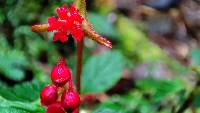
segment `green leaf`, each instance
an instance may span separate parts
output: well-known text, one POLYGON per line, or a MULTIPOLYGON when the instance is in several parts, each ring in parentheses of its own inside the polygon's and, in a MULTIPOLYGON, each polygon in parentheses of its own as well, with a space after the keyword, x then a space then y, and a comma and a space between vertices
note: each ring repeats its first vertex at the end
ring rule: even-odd
POLYGON ((0 96, 0 113, 44 113, 44 107, 42 107, 40 106, 38 101, 36 101, 32 103, 25 102, 15 101, 11 101, 7 100, 0 96))
POLYGON ((113 27, 112 23, 109 22, 106 17, 95 13, 89 13, 89 20, 92 24, 92 25, 96 31, 102 35, 109 36, 109 38, 113 38, 113 39, 118 37, 118 34, 114 28, 114 25, 113 27))
POLYGON ((26 111, 25 111, 21 109, 14 108, 6 107, 0 107, 0 113, 31 113, 26 111))
POLYGON ((5 37, 0 36, 0 62, 1 60, 0 67, 0 72, 7 78, 13 80, 18 81, 22 80, 25 77, 24 72, 22 68, 28 65, 28 62, 25 56, 24 52, 21 51, 16 49, 11 49, 7 43, 7 40, 6 42, 5 37))
POLYGON ((184 89, 183 81, 179 79, 168 80, 164 80, 148 79, 144 79, 146 80, 141 80, 137 81, 136 85, 140 88, 145 92, 152 94, 152 99, 153 97, 154 101, 160 101, 168 97, 175 95, 175 94, 183 89, 184 89))
POLYGON ((191 53, 191 56, 192 64, 199 66, 200 66, 200 49, 193 49, 191 53))
POLYGON ((136 112, 143 113, 155 113, 156 110, 154 104, 150 101, 143 97, 143 95, 140 90, 135 90, 133 91, 132 91, 126 95, 115 95, 109 98, 109 99, 104 102, 100 103, 100 105, 98 105, 95 111, 97 110, 104 109, 111 109, 117 111, 119 111, 123 113, 138 113, 136 112))
POLYGON ((29 22, 33 21, 37 19, 39 11, 41 14, 41 5, 39 5, 43 2, 36 0, 38 1, 32 0, 19 0, 21 1, 16 1, 14 6, 10 7, 7 12, 7 16, 9 21, 13 26, 17 26, 23 23, 29 22))
POLYGON ((120 78, 123 70, 124 61, 123 57, 120 52, 114 51, 109 51, 111 52, 106 52, 102 54, 95 56, 91 57, 86 63, 83 68, 82 79, 81 83, 82 87, 82 93, 96 93, 103 92, 109 89, 114 85, 115 85, 120 78))
POLYGON ((122 113, 122 112, 112 109, 107 109, 109 108, 105 109, 98 109, 92 112, 93 113, 122 113))
POLYGON ((17 27, 14 32, 14 37, 17 38, 26 37, 30 37, 34 39, 35 38, 40 38, 40 37, 37 33, 33 32, 32 31, 30 26, 19 26, 21 27, 17 27))
POLYGON ((35 81, 36 82, 27 82, 17 85, 12 88, 6 86, 2 84, 0 86, 1 86, 0 95, 6 99, 16 101, 31 102, 32 102, 38 99, 39 97, 39 93, 43 86, 43 85, 35 81))

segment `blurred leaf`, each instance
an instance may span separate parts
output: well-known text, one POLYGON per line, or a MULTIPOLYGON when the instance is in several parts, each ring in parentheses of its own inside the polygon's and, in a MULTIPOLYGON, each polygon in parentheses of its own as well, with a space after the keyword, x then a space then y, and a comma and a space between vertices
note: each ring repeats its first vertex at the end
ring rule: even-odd
POLYGON ((38 101, 36 101, 32 103, 28 103, 16 101, 9 101, 5 99, 0 96, 0 113, 44 113, 44 108, 39 105, 38 101))
POLYGON ((200 108, 200 89, 198 89, 200 88, 196 89, 195 93, 196 92, 195 98, 194 96, 193 106, 196 108, 200 108))
POLYGON ((72 3, 74 1, 72 0, 66 0, 66 4, 68 4, 68 5, 72 3))
POLYGON ((1 37, 0 40, 0 46, 1 44, 0 53, 0 62, 1 60, 0 67, 0 72, 6 77, 12 80, 19 81, 23 79, 25 77, 24 72, 22 68, 28 65, 28 63, 24 53, 23 52, 16 49, 11 49, 7 43, 7 40, 6 42, 5 37, 1 37))
POLYGON ((144 91, 148 93, 152 94, 154 101, 160 101, 166 98, 167 97, 169 97, 175 95, 175 93, 176 93, 182 90, 186 86, 182 85, 185 84, 180 79, 166 80, 162 80, 150 79, 146 79, 144 80, 140 80, 136 82, 137 86, 143 90, 144 91))
POLYGON ((111 97, 107 100, 104 102, 103 102, 99 105, 98 106, 95 111, 99 109, 111 109, 117 111, 119 111, 123 113, 131 113, 135 112, 144 113, 155 113, 155 108, 151 102, 152 101, 147 100, 141 96, 143 95, 143 94, 137 90, 135 90, 131 92, 126 95, 115 95, 111 97))
POLYGON ((36 82, 27 82, 17 85, 16 85, 12 88, 9 87, 2 84, 0 86, 1 86, 0 95, 6 99, 9 100, 16 101, 31 102, 37 100, 39 97, 39 93, 43 86, 43 85, 35 81, 36 82))
POLYGON ((93 112, 91 113, 123 113, 121 112, 116 110, 110 109, 98 109, 93 112))
POLYGON ((5 16, 2 10, 0 8, 0 24, 4 24, 3 23, 5 20, 5 16))
POLYGON ((120 78, 123 70, 124 61, 123 57, 119 52, 115 51, 111 51, 95 56, 91 57, 86 63, 83 68, 82 79, 81 83, 82 87, 82 93, 88 93, 88 92, 92 93, 96 93, 103 92, 109 89, 114 85, 115 85, 120 78))
POLYGON ((96 31, 102 35, 109 36, 109 38, 111 38, 116 39, 118 36, 118 34, 115 29, 113 25, 111 25, 113 24, 109 22, 106 17, 95 13, 89 13, 89 20, 92 24, 92 25, 96 31))
POLYGON ((52 61, 52 59, 57 59, 58 57, 58 52, 55 47, 56 46, 52 44, 52 39, 51 41, 45 40, 44 40, 36 33, 32 32, 31 27, 29 26, 19 26, 21 27, 17 27, 14 32, 15 42, 15 48, 21 49, 26 51, 27 54, 33 56, 31 57, 37 60, 39 56, 40 55, 46 52, 46 54, 50 57, 46 58, 50 61, 52 61))
POLYGON ((4 107, 0 107, 0 113, 31 113, 26 111, 25 111, 21 109, 14 108, 4 107))
POLYGON ((14 32, 14 37, 18 38, 22 37, 35 38, 40 38, 40 37, 37 33, 33 32, 32 31, 30 26, 19 26, 21 27, 17 27, 14 32))
POLYGON ((7 14, 8 19, 11 23, 13 26, 17 26, 21 23, 28 22, 36 20, 38 15, 37 13, 39 13, 41 7, 40 5, 41 1, 29 0, 21 0, 17 1, 15 5, 9 9, 8 13, 7 14))
POLYGON ((191 56, 192 64, 199 66, 200 66, 200 49, 192 49, 191 56))
MULTIPOLYGON (((148 40, 148 38, 146 34, 147 33, 143 31, 143 29, 141 29, 141 25, 137 25, 139 24, 135 22, 130 20, 129 19, 124 17, 120 17, 118 20, 117 24, 117 28, 120 35, 119 38, 120 36, 121 45, 120 49, 122 49, 123 53, 131 59, 135 61, 135 60, 139 62, 156 61, 160 60, 166 57, 166 56, 159 47, 154 44, 148 40), (152 54, 149 54, 150 53, 152 54)), ((144 26, 142 27, 144 28, 144 26)))

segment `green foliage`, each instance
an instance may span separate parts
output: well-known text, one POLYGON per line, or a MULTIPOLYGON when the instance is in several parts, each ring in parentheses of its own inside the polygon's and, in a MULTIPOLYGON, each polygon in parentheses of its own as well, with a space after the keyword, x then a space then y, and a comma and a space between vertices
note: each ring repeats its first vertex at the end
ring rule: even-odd
POLYGON ((89 19, 88 17, 89 21, 93 24, 92 25, 96 31, 102 35, 109 36, 109 38, 111 38, 116 39, 118 36, 118 31, 117 33, 113 25, 111 25, 113 24, 109 22, 105 16, 102 16, 98 14, 94 13, 89 13, 89 19))
POLYGON ((4 107, 0 107, 0 113, 30 113, 30 112, 25 111, 21 109, 13 108, 4 107))
POLYGON ((25 74, 23 69, 22 68, 28 65, 28 63, 24 53, 21 51, 16 49, 10 48, 8 44, 3 36, 0 36, 1 37, 0 40, 0 62, 1 60, 0 67, 0 72, 2 72, 4 76, 12 80, 18 81, 22 80, 25 76, 24 74, 25 74))
POLYGON ((0 98, 0 113, 44 113, 44 108, 39 105, 38 101, 36 101, 32 103, 23 102, 17 101, 10 101, 5 99, 1 97, 0 98))
POLYGON ((200 66, 200 49, 193 49, 191 53, 192 64, 199 66, 200 66))
POLYGON ((27 26, 22 26, 18 27, 14 32, 15 42, 15 47, 21 49, 23 49, 24 50, 36 60, 37 60, 38 56, 43 52, 47 52, 47 53, 49 57, 47 58, 51 60, 49 61, 56 60, 58 58, 58 54, 55 47, 50 41, 53 41, 52 40, 52 38, 49 42, 48 40, 43 41, 41 36, 40 36, 36 33, 31 31, 31 27, 27 26), (24 43, 24 45, 21 44, 24 43))
MULTIPOLYGON (((84 66, 82 76, 82 93, 102 93, 112 88, 121 78, 124 67, 127 60, 131 68, 127 69, 131 77, 134 73, 130 69, 134 68, 134 63, 152 63, 151 67, 155 73, 160 69, 156 62, 160 62, 167 66, 168 71, 173 75, 169 80, 157 80, 153 79, 135 80, 136 85, 130 91, 130 92, 123 95, 109 95, 109 98, 105 101, 100 103, 92 113, 158 113, 170 113, 172 108, 179 106, 185 99, 187 94, 190 92, 191 84, 182 80, 183 79, 188 79, 188 76, 178 76, 181 75, 189 75, 189 68, 168 57, 161 49, 149 40, 145 31, 145 26, 139 22, 136 22, 123 16, 118 15, 116 26, 108 20, 106 16, 101 15, 95 12, 91 12, 89 15, 89 20, 92 24, 95 30, 102 35, 114 40, 113 44, 114 48, 120 50, 123 54, 123 55, 118 51, 110 51, 95 56, 91 56, 91 53, 95 53, 106 49, 100 47, 91 50, 88 45, 87 51, 84 51, 84 57, 83 62, 84 66), (178 102, 180 97, 182 102, 178 102)), ((47 84, 50 80, 48 75, 52 66, 61 55, 67 57, 67 61, 75 76, 76 66, 76 53, 64 44, 52 42, 53 32, 47 33, 33 33, 30 26, 36 23, 47 23, 47 17, 55 15, 55 8, 62 5, 64 3, 70 4, 74 0, 2 0, 0 6, 0 31, 0 79, 3 78, 7 80, 5 81, 0 80, 0 113, 45 113, 44 108, 39 105, 39 93, 44 84, 39 83, 41 82, 47 84), (19 83, 22 81, 27 81, 23 83, 19 83), (15 85, 12 87, 7 85, 15 85)), ((196 67, 200 65, 200 49, 193 49, 191 53, 192 64, 196 67)), ((101 13, 108 13, 108 11, 114 10, 115 4, 106 5, 107 7, 102 3, 101 5, 97 4, 101 13)), ((199 90, 193 103, 197 113, 200 111, 199 94, 199 90)), ((69 44, 74 45, 73 40, 69 44)), ((103 3, 107 4, 109 0, 103 3)))
POLYGON ((13 88, 12 86, 11 88, 2 84, 0 86, 1 86, 0 95, 6 99, 8 100, 17 101, 28 102, 32 102, 38 99, 39 97, 39 93, 43 86, 41 83, 34 81, 36 82, 29 83, 31 82, 27 82, 17 85, 16 84, 13 88))
POLYGON ((91 113, 123 113, 112 109, 98 109, 93 112, 91 113))
POLYGON ((38 101, 40 89, 44 86, 39 83, 35 81, 31 83, 28 82, 17 85, 13 87, 9 87, 3 84, 0 84, 1 88, 0 93, 0 113, 44 113, 44 108, 39 105, 39 101, 38 101))
POLYGON ((146 80, 140 80, 136 82, 137 86, 145 92, 151 94, 149 95, 153 95, 152 96, 153 101, 162 101, 162 100, 167 98, 168 96, 168 98, 174 95, 178 92, 179 92, 185 88, 183 81, 181 81, 181 79, 165 80, 148 79, 144 79, 146 80))
POLYGON ((121 76, 123 69, 124 61, 123 57, 119 52, 115 51, 111 51, 95 56, 91 57, 86 63, 83 68, 82 79, 81 83, 82 87, 82 93, 87 93, 91 92, 94 93, 103 92, 109 89, 114 85, 115 85, 117 81, 121 78, 121 76))
POLYGON ((179 78, 171 80, 162 80, 150 79, 140 80, 136 82, 136 85, 138 89, 135 89, 129 93, 123 96, 119 95, 115 95, 111 96, 108 100, 100 104, 95 110, 95 111, 98 110, 110 109, 115 111, 119 111, 123 113, 131 113, 135 112, 144 113, 167 113, 171 112, 171 107, 176 105, 180 102, 177 101, 179 97, 177 95, 186 87, 183 85, 183 81, 179 78), (158 111, 160 112, 156 111, 159 109, 158 106, 162 106, 163 108, 158 111), (170 106, 169 104, 170 102, 170 106))
POLYGON ((37 11, 38 13, 41 9, 41 6, 39 5, 41 2, 42 1, 26 0, 22 0, 18 1, 14 7, 10 7, 9 12, 7 14, 8 19, 12 24, 14 26, 18 26, 21 22, 25 21, 23 22, 28 22, 33 21, 37 19, 37 14, 38 16, 37 11))
POLYGON ((167 56, 165 56, 165 55, 160 48, 151 42, 147 39, 147 35, 144 32, 142 28, 141 30, 141 25, 139 25, 136 23, 135 23, 124 17, 120 17, 117 23, 117 29, 120 35, 119 37, 120 37, 121 48, 119 49, 122 49, 123 53, 131 59, 138 62, 157 61, 167 56))
POLYGON ((133 91, 124 96, 116 95, 113 96, 106 101, 100 104, 95 110, 95 111, 98 110, 110 109, 114 111, 118 111, 122 113, 131 113, 135 112, 144 113, 155 113, 156 111, 156 106, 153 105, 156 104, 149 101, 145 98, 143 96, 141 92, 137 90, 136 90, 134 91, 133 91))

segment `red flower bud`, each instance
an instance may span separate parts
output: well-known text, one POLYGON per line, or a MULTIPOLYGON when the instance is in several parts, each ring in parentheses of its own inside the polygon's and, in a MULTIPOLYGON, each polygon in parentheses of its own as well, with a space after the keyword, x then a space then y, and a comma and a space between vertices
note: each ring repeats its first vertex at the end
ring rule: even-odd
POLYGON ((55 67, 54 66, 51 72, 51 79, 54 84, 58 86, 61 86, 65 85, 68 81, 70 79, 71 75, 70 69, 66 66, 64 59, 61 59, 55 67))
POLYGON ((56 103, 49 105, 46 110, 46 113, 65 113, 65 111, 63 107, 62 107, 60 102, 56 102, 56 103))
POLYGON ((74 110, 78 108, 80 104, 80 98, 78 93, 73 91, 67 91, 62 95, 61 99, 61 103, 63 107, 67 110, 74 110))
POLYGON ((52 85, 50 85, 45 87, 44 87, 41 92, 40 94, 41 104, 42 105, 46 106, 50 104, 55 102, 57 99, 57 90, 56 86, 52 85))

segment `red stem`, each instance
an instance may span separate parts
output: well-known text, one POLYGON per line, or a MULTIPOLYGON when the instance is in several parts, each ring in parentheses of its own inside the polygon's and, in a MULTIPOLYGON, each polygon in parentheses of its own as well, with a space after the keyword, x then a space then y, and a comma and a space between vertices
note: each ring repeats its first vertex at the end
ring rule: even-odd
POLYGON ((84 44, 83 39, 81 41, 77 43, 77 70, 76 75, 77 73, 76 78, 76 87, 78 92, 80 93, 81 89, 81 80, 82 66, 82 62, 83 48, 84 44))

